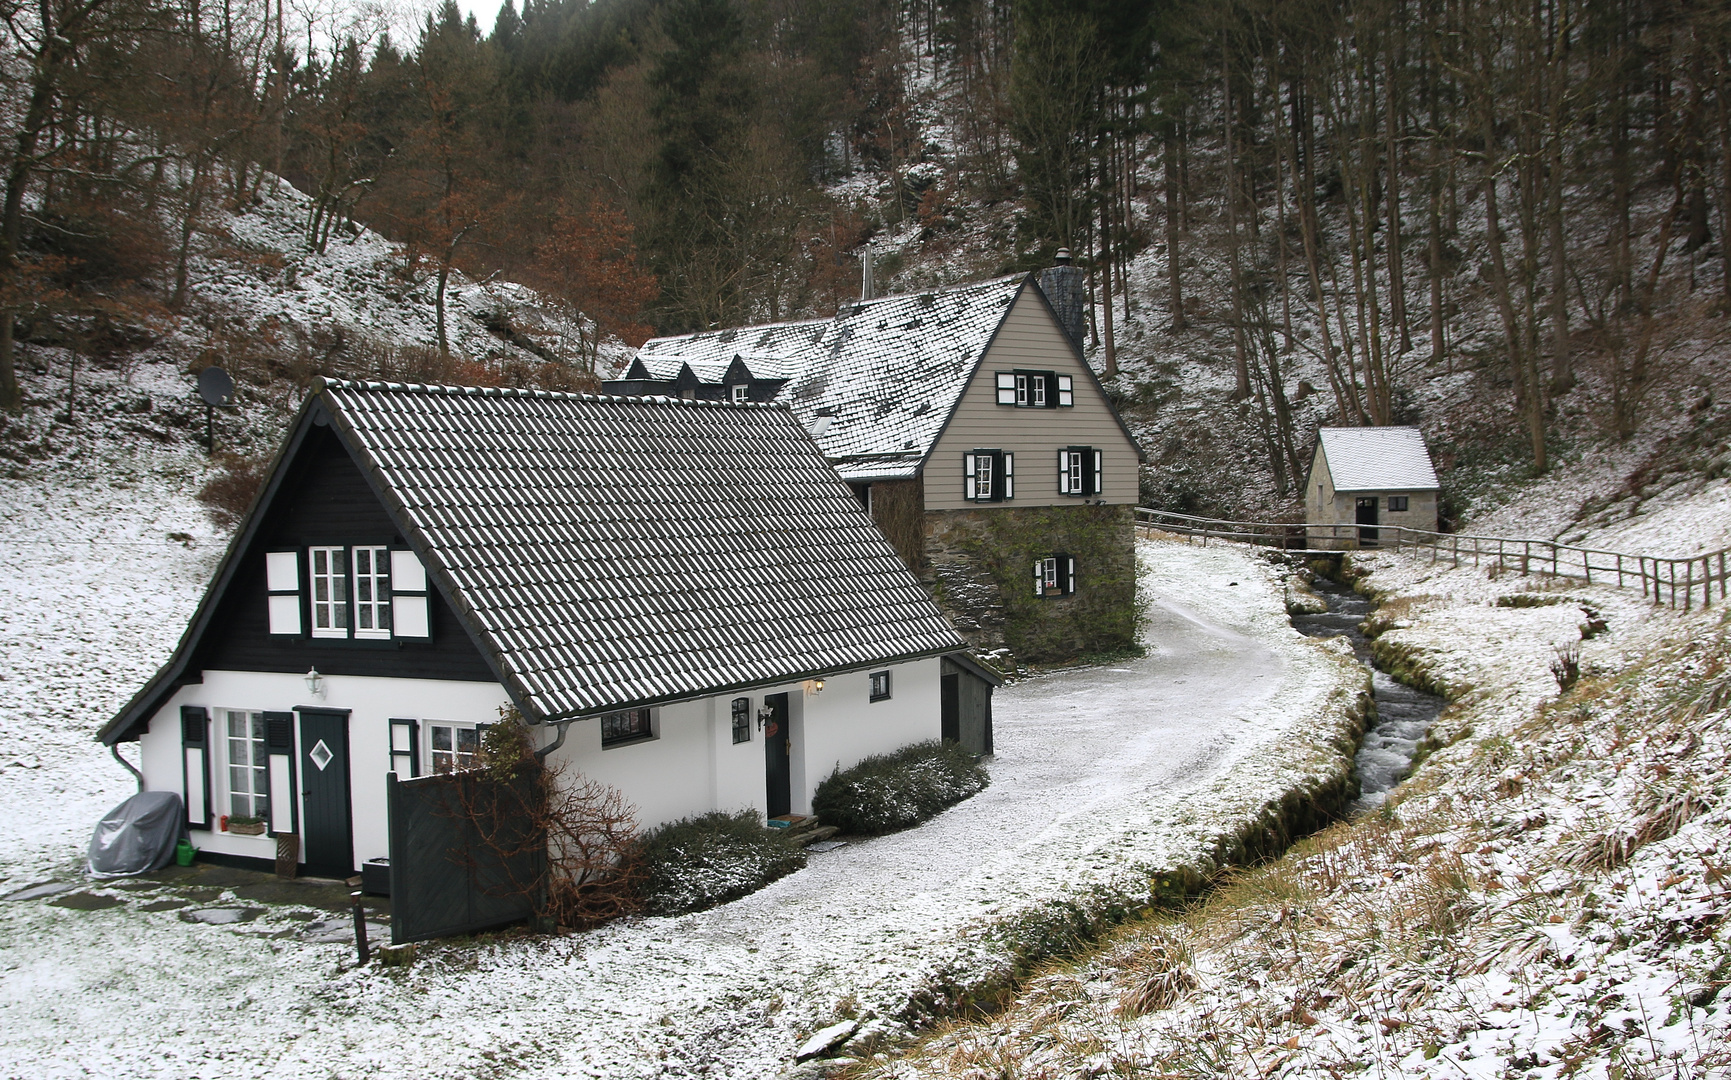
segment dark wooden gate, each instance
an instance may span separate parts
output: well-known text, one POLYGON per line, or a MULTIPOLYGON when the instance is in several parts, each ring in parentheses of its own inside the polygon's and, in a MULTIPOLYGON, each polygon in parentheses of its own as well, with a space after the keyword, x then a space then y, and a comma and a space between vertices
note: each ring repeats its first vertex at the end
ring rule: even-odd
POLYGON ((775 817, 791 813, 791 775, 788 730, 789 698, 787 693, 765 696, 765 706, 770 715, 764 727, 767 809, 767 817, 775 817))
POLYGON ((479 773, 469 772, 401 780, 393 773, 387 775, 392 940, 395 944, 479 931, 531 918, 547 872, 546 839, 534 832, 529 806, 535 795, 532 779, 525 775, 503 792, 479 773))
POLYGON ((302 780, 302 827, 303 861, 309 875, 346 878, 354 873, 347 710, 300 709, 301 748, 298 771, 302 780))

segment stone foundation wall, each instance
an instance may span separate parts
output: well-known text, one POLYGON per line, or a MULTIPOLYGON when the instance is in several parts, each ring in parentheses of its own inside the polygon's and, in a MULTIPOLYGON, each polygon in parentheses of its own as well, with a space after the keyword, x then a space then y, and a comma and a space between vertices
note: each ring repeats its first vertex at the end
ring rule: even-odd
POLYGON ((1126 649, 1135 643, 1138 619, 1133 525, 1134 509, 1129 506, 1074 505, 927 512, 925 516, 924 571, 920 576, 962 635, 977 649, 986 653, 1007 647, 1020 661, 1053 662, 1126 649), (1033 590, 1034 559, 1061 553, 1076 558, 1076 592, 1065 597, 1036 597, 1033 590))

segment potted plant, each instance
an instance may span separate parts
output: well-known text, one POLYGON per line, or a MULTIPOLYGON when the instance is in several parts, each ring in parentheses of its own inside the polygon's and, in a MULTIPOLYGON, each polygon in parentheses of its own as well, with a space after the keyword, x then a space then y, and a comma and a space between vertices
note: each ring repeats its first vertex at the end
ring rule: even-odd
POLYGON ((263 835, 266 830, 266 823, 263 817, 241 816, 229 816, 229 832, 241 835, 263 835))

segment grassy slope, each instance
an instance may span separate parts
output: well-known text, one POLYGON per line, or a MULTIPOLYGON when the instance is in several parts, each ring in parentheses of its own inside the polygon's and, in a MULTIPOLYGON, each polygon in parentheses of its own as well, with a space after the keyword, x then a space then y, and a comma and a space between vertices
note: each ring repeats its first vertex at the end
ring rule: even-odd
POLYGON ((1625 591, 1554 586, 1565 602, 1536 608, 1494 608, 1495 596, 1547 589, 1550 584, 1405 562, 1385 553, 1367 561, 1368 585, 1385 594, 1384 633, 1434 682, 1451 688, 1455 699, 1437 725, 1438 746, 1384 811, 1325 830, 1267 866, 1239 876, 1183 918, 1138 923, 1083 962, 1049 971, 1001 1015, 936 1036, 904 1060, 872 1062, 859 1071, 872 1076, 1092 1075, 1207 1076, 1704 1076, 1731 1067, 1731 1015, 1717 999, 1731 969, 1727 778, 1731 757, 1731 640, 1720 608, 1684 613, 1649 607, 1625 591), (1554 645, 1579 640, 1585 605, 1609 619, 1610 631, 1582 644, 1584 678, 1561 696, 1549 670, 1554 645))

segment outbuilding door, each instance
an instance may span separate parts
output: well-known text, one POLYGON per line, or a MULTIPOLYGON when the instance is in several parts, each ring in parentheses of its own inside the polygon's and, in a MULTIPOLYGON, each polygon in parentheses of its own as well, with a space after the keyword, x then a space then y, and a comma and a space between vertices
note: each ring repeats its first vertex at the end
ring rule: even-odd
POLYGON ((1361 497, 1356 499, 1356 521, 1358 525, 1359 541, 1361 547, 1376 547, 1379 539, 1379 531, 1376 527, 1379 521, 1377 497, 1361 497))
POLYGON ((304 709, 300 711, 300 774, 302 781, 302 823, 303 861, 309 874, 345 878, 354 873, 347 711, 304 709))
POLYGON ((767 816, 771 818, 791 813, 791 775, 788 730, 789 698, 787 693, 765 696, 765 708, 769 714, 764 726, 767 808, 767 816))
POLYGON ((961 742, 960 703, 960 675, 956 673, 941 674, 940 691, 940 725, 941 739, 950 742, 961 742))

